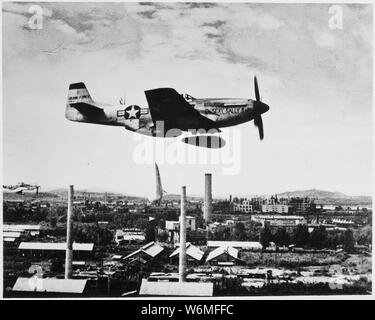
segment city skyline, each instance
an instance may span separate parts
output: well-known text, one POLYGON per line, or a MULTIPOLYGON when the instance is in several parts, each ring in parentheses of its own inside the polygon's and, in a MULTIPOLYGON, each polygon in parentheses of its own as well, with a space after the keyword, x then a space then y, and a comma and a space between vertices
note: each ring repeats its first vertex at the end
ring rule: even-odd
MULTIPOLYGON (((213 173, 213 195, 246 194, 271 194, 297 190, 317 189, 342 192, 348 195, 372 195, 371 147, 372 107, 372 13, 371 5, 343 5, 343 30, 329 30, 329 4, 237 4, 95 3, 43 3, 43 30, 28 30, 29 3, 3 3, 3 181, 5 185, 22 181, 42 185, 41 191, 73 185, 78 189, 102 188, 127 194, 149 197, 154 194, 154 163, 136 163, 134 153, 141 142, 124 129, 71 123, 63 117, 69 83, 84 81, 93 99, 118 105, 118 99, 126 94, 127 104, 147 105, 143 91, 152 88, 170 86, 198 97, 215 96, 254 97, 253 76, 257 75, 262 98, 271 108, 264 116, 265 139, 260 143, 257 131, 251 123, 225 130, 224 134, 239 134, 238 144, 240 169, 235 175, 223 175, 223 168, 229 164, 184 164, 158 163, 164 189, 170 193, 177 193, 182 185, 187 185, 187 195, 203 194, 205 172, 213 173)), ((174 141, 155 141, 157 148, 173 146, 174 141)), ((180 142, 180 148, 188 148, 180 142)))

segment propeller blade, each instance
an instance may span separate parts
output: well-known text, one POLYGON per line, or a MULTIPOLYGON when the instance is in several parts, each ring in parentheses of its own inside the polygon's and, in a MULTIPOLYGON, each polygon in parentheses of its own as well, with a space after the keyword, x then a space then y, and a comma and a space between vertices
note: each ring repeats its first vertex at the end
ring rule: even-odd
POLYGON ((256 76, 254 78, 254 82, 255 96, 257 101, 260 101, 260 96, 258 84, 256 76))
POLYGON ((260 140, 263 140, 264 136, 264 134, 263 123, 262 118, 260 114, 258 115, 254 118, 254 124, 257 128, 258 126, 260 140))

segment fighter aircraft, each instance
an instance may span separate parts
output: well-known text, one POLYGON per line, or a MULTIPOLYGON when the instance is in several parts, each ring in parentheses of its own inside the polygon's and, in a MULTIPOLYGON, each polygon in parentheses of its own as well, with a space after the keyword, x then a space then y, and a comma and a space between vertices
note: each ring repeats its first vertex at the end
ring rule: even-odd
POLYGON ((25 182, 21 182, 15 185, 3 185, 3 189, 9 192, 20 194, 23 194, 24 191, 36 190, 36 195, 38 195, 40 187, 41 186, 34 184, 36 185, 29 184, 23 183, 25 182))
POLYGON ((187 94, 179 94, 174 88, 159 88, 145 91, 148 107, 143 107, 133 104, 126 106, 121 98, 120 107, 112 107, 93 101, 84 83, 82 82, 70 84, 66 106, 65 117, 72 121, 123 127, 128 130, 141 134, 157 137, 178 137, 183 131, 190 132, 190 136, 184 137, 182 141, 189 144, 211 148, 219 148, 225 146, 225 141, 214 133, 220 133, 220 128, 229 127, 253 120, 255 125, 258 129, 260 140, 264 138, 263 122, 261 115, 269 110, 269 106, 261 101, 257 80, 254 76, 255 100, 242 98, 195 98, 187 94))

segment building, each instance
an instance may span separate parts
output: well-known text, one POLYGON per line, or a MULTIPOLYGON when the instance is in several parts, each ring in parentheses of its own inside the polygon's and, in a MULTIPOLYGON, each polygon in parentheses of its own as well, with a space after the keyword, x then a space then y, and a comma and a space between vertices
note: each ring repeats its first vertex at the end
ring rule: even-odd
POLYGON ((128 255, 124 258, 124 260, 135 261, 133 260, 138 260, 142 262, 142 263, 146 263, 151 260, 158 256, 163 250, 164 252, 164 248, 154 242, 150 242, 134 252, 128 255))
POLYGON ((228 246, 222 246, 217 248, 210 252, 206 260, 206 262, 212 265, 225 266, 232 266, 237 264, 240 259, 239 258, 239 250, 235 248, 228 246))
POLYGON ((292 210, 295 212, 303 213, 314 212, 316 208, 315 200, 307 197, 302 198, 300 197, 294 197, 289 199, 289 204, 292 210))
POLYGON ((41 225, 34 225, 14 224, 4 224, 3 227, 3 232, 13 232, 30 233, 31 236, 36 236, 40 234, 41 229, 41 225))
POLYGON ((34 276, 30 278, 24 277, 19 277, 14 285, 12 290, 18 292, 28 292, 48 294, 55 294, 62 295, 66 294, 73 295, 71 294, 81 295, 86 291, 87 285, 88 280, 84 279, 68 279, 46 278, 41 278, 37 276, 34 276))
MULTIPOLYGON (((204 254, 204 252, 202 251, 197 247, 188 242, 187 244, 186 242, 186 254, 187 264, 194 265, 200 264, 202 261, 204 254)), ((179 247, 169 256, 172 262, 173 263, 177 264, 178 262, 180 252, 180 248, 179 247)))
POLYGON ((284 204, 263 204, 262 207, 262 212, 265 213, 272 213, 287 214, 289 209, 289 206, 284 204))
POLYGON ((303 224, 307 224, 307 222, 305 218, 300 216, 286 215, 252 215, 251 220, 262 224, 263 227, 267 224, 272 227, 295 227, 298 225, 303 224))
MULTIPOLYGON (((171 221, 167 220, 166 222, 165 220, 165 227, 168 232, 168 241, 170 242, 177 243, 179 242, 180 230, 180 222, 178 221, 171 221)), ((191 231, 196 231, 196 218, 192 216, 186 216, 186 229, 188 232, 191 231)))
POLYGON ((249 213, 253 211, 253 207, 250 201, 251 200, 245 199, 241 199, 239 202, 235 203, 233 203, 233 210, 236 212, 249 213))
MULTIPOLYGON (((186 229, 192 231, 196 231, 196 217, 192 216, 186 216, 186 229)), ((169 231, 178 231, 180 227, 180 222, 178 221, 172 221, 168 220, 166 221, 165 222, 165 228, 169 231)))
MULTIPOLYGON (((49 257, 65 257, 66 247, 67 247, 66 243, 35 242, 21 242, 18 248, 22 255, 24 256, 49 257)), ((74 258, 80 259, 89 258, 92 256, 94 245, 93 243, 79 243, 73 242, 73 250, 74 258)))
POLYGON ((260 242, 252 241, 207 241, 207 247, 210 248, 226 247, 230 247, 243 250, 260 251, 263 247, 261 243, 260 242))
POLYGON ((137 243, 139 244, 145 242, 145 236, 144 232, 139 229, 135 228, 130 228, 126 229, 120 229, 116 230, 115 237, 115 241, 118 245, 122 243, 129 243, 127 244, 137 243))
POLYGON ((180 282, 158 281, 149 281, 146 279, 142 279, 140 291, 140 296, 203 296, 201 297, 209 296, 207 297, 213 296, 213 283, 197 282, 180 282))

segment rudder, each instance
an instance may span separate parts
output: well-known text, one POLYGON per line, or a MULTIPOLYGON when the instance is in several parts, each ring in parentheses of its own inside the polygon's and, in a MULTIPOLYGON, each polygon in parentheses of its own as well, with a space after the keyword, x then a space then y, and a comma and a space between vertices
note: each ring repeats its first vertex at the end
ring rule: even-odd
POLYGON ((90 103, 90 104, 94 103, 94 102, 89 93, 84 83, 82 82, 78 82, 80 83, 74 83, 69 85, 68 99, 67 103, 69 104, 84 103, 90 103))

